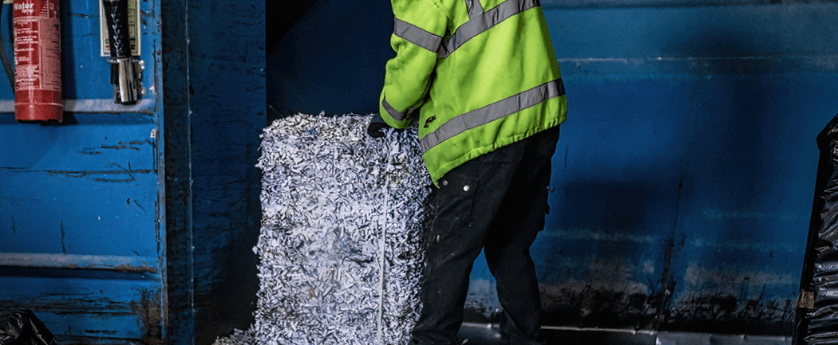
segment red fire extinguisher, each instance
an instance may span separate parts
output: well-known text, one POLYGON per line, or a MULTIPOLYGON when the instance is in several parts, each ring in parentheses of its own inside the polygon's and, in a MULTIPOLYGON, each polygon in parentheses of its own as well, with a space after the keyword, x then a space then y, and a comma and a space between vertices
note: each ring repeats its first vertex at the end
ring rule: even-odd
POLYGON ((15 109, 16 119, 20 121, 63 121, 63 108, 61 94, 61 69, 59 7, 59 0, 14 0, 13 6, 15 79, 15 109))

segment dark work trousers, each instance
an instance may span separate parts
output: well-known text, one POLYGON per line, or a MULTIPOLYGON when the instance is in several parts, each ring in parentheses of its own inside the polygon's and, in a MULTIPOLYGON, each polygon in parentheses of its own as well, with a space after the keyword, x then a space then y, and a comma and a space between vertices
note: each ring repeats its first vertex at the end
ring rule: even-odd
POLYGON ((425 226, 426 246, 426 259, 421 289, 422 313, 413 330, 413 343, 423 345, 444 345, 457 344, 457 333, 463 321, 463 312, 473 263, 483 248, 490 271, 496 279, 499 300, 503 310, 499 327, 504 345, 539 344, 540 316, 541 307, 538 284, 529 250, 539 231, 543 229, 547 208, 548 186, 551 175, 551 158, 556 148, 560 129, 556 127, 476 158, 448 172, 440 181, 440 187, 432 191, 429 202, 430 212, 425 226))

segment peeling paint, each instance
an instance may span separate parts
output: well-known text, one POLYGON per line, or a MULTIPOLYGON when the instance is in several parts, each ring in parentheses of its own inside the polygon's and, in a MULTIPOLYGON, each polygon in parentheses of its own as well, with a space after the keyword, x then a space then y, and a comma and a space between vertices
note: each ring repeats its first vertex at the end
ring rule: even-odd
MULTIPOLYGON (((67 177, 80 178, 86 177, 94 175, 112 175, 135 174, 148 174, 156 172, 150 169, 138 169, 136 170, 124 170, 102 171, 78 171, 56 170, 50 170, 42 171, 52 175, 63 175, 67 177)), ((27 171, 30 172, 41 172, 39 171, 27 171)))
POLYGON ((733 252, 751 251, 756 252, 773 252, 779 250, 789 252, 795 252, 799 250, 798 247, 790 243, 783 241, 776 241, 769 246, 767 246, 763 243, 748 242, 728 240, 727 241, 709 240, 701 238, 691 238, 686 244, 691 247, 698 248, 708 248, 717 250, 723 250, 733 252))
MULTIPOLYGON (((158 268, 153 266, 132 266, 124 264, 111 267, 113 270, 122 272, 141 273, 145 272, 149 273, 158 274, 158 268)), ((87 266, 93 268, 93 266, 87 266)))
POLYGON ((80 154, 93 155, 98 155, 103 153, 101 151, 97 151, 93 149, 87 148, 84 149, 79 151, 75 151, 80 154))
POLYGON ((83 332, 88 334, 103 335, 114 335, 118 333, 117 331, 107 330, 84 330, 83 332))
POLYGON ((596 229, 578 228, 572 229, 543 231, 537 236, 542 237, 554 237, 569 241, 597 241, 627 243, 648 244, 656 244, 660 243, 661 239, 655 236, 623 232, 608 232, 596 229))
POLYGON ((664 266, 660 282, 660 289, 656 302, 657 312, 655 326, 655 330, 659 330, 664 321, 666 315, 667 303, 672 294, 677 283, 671 279, 671 272, 674 249, 674 239, 675 233, 668 241, 665 248, 664 257, 664 266))
POLYGON ((156 265, 160 261, 159 257, 153 260, 143 257, 103 256, 91 255, 57 254, 4 253, 0 253, 0 267, 10 267, 40 269, 64 269, 98 271, 108 271, 126 273, 147 273, 156 274, 160 271, 156 265))
POLYGON ((757 210, 738 210, 728 211, 717 209, 704 209, 702 212, 703 216, 708 219, 717 221, 730 220, 745 220, 768 219, 788 222, 791 221, 808 221, 808 215, 803 215, 791 213, 768 213, 757 210))
POLYGON ((152 293, 145 289, 141 294, 141 299, 131 303, 131 311, 142 320, 142 342, 145 344, 162 344, 163 330, 163 317, 160 307, 160 295, 157 293, 152 293))
POLYGON ((61 220, 60 225, 61 238, 62 252, 65 254, 67 254, 65 238, 65 233, 63 220, 61 220))
MULTIPOLYGON (((766 299, 759 295, 745 298, 723 293, 713 294, 703 290, 689 290, 695 292, 667 301, 668 305, 661 308, 662 292, 653 290, 644 283, 634 282, 627 286, 585 285, 585 282, 577 281, 559 285, 553 284, 540 286, 543 309, 543 324, 548 325, 562 325, 567 327, 624 329, 658 331, 662 328, 671 331, 746 334, 789 335, 795 308, 792 300, 780 298, 766 299)), ((486 306, 469 306, 471 314, 480 314, 486 306)))
POLYGON ((544 318, 543 323, 547 325, 561 325, 581 327, 603 327, 641 329, 653 329, 656 322, 658 311, 655 305, 658 299, 649 286, 639 282, 632 282, 622 286, 607 286, 601 285, 597 287, 578 281, 567 284, 555 285, 540 285, 544 318))
POLYGON ((695 332, 745 334, 790 335, 795 312, 795 305, 791 299, 774 298, 766 300, 759 298, 740 299, 733 295, 722 294, 714 295, 696 293, 681 297, 672 303, 671 309, 668 313, 666 323, 667 329, 675 331, 688 330, 695 332))
POLYGON ((69 15, 76 17, 78 17, 86 19, 95 18, 96 16, 91 15, 83 13, 72 13, 69 15))
POLYGON ((706 268, 697 263, 689 266, 686 270, 683 279, 686 291, 712 291, 722 294, 727 294, 736 295, 742 293, 743 289, 747 290, 749 296, 759 294, 762 289, 766 286, 772 286, 785 287, 792 291, 794 290, 799 278, 795 275, 784 273, 773 273, 762 270, 748 270, 741 267, 727 267, 711 269, 706 268))
MULTIPOLYGON (((77 171, 55 170, 51 170, 43 171, 53 176, 58 175, 62 175, 66 177, 79 178, 90 177, 100 175, 110 176, 119 175, 128 175, 129 178, 120 179, 106 178, 93 177, 93 180, 100 182, 127 183, 137 181, 133 174, 151 174, 157 171, 150 169, 141 169, 131 170, 122 168, 124 170, 100 171, 77 171)), ((113 165, 120 166, 118 164, 112 163, 110 164, 113 165)), ((28 171, 31 172, 40 172, 38 171, 28 171)))
POLYGON ((91 293, 82 294, 78 293, 62 293, 56 294, 45 295, 34 298, 18 300, 0 300, 0 310, 13 310, 25 308, 31 310, 37 314, 48 313, 59 315, 77 315, 81 309, 85 314, 104 317, 121 316, 127 316, 132 315, 131 308, 128 304, 111 300, 105 297, 98 297, 91 293))
POLYGON ((136 344, 162 344, 162 330, 163 318, 160 306, 160 294, 141 287, 137 294, 131 294, 135 300, 116 300, 103 296, 103 292, 95 293, 62 293, 46 294, 31 298, 12 300, 0 300, 0 310, 28 309, 50 321, 63 325, 60 329, 52 329, 64 343, 80 344, 101 343, 136 344), (128 320, 136 320, 137 331, 116 328, 108 320, 122 320, 128 324, 132 323, 128 320))
POLYGON ((136 146, 140 145, 149 144, 153 146, 155 145, 154 141, 150 140, 151 139, 142 140, 142 141, 138 140, 125 142, 120 142, 116 145, 103 145, 100 147, 104 149, 121 150, 128 149, 140 151, 141 149, 136 146))

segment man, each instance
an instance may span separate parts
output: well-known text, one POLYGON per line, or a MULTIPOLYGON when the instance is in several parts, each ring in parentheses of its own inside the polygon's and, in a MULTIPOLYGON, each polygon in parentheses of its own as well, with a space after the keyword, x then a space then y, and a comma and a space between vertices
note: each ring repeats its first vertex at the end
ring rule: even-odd
MULTIPOLYGON (((387 126, 406 128, 418 117, 419 135, 425 163, 436 187, 430 197, 430 214, 425 230, 427 238, 426 264, 421 284, 423 309, 413 332, 413 344, 457 344, 456 334, 463 320, 463 311, 472 264, 484 247, 488 265, 497 282, 498 297, 503 310, 500 329, 504 344, 538 344, 540 303, 538 285, 529 248, 544 225, 551 168, 550 160, 555 150, 561 123, 565 120, 566 99, 559 69, 539 0, 391 0, 396 21, 390 42, 397 56, 387 62, 385 83, 380 99, 380 114, 387 126)), ((371 135, 376 133, 374 124, 370 126, 371 135)))

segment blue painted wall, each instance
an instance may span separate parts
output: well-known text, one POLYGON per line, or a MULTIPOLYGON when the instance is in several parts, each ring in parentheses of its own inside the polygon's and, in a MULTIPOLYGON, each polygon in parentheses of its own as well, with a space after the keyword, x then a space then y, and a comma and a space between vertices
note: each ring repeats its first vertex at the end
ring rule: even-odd
POLYGON ((352 112, 366 114, 379 111, 376 107, 380 91, 374 91, 379 85, 383 85, 384 71, 382 67, 387 60, 395 55, 389 47, 389 36, 392 32, 393 22, 389 1, 364 1, 362 5, 356 2, 319 0, 306 13, 272 51, 268 52, 266 67, 266 95, 268 103, 285 116, 298 113, 316 114, 322 111, 332 115, 352 112))
POLYGON ((543 276, 548 317, 560 323, 607 327, 632 327, 696 331, 789 334, 808 227, 818 153, 813 139, 838 110, 838 103, 831 95, 838 87, 836 48, 828 43, 838 39, 834 18, 838 13, 837 4, 784 4, 691 7, 645 7, 610 9, 561 8, 559 4, 545 4, 571 104, 571 111, 555 161, 554 188, 550 198, 555 212, 548 217, 548 224, 534 250, 543 276))
MULTIPOLYGON (((838 87, 838 3, 831 1, 812 3, 793 1, 691 1, 687 0, 601 1, 544 0, 543 5, 566 86, 570 110, 555 157, 550 215, 532 250, 541 281, 546 324, 553 325, 765 334, 790 334, 812 200, 818 154, 814 138, 838 110, 834 94, 838 87)), ((377 112, 377 97, 383 82, 383 65, 392 55, 388 43, 393 18, 386 5, 350 6, 331 0, 320 0, 268 56, 268 99, 283 113, 324 111, 329 114, 377 112)), ((480 258, 472 274, 469 319, 486 320, 497 306, 491 275, 480 258)))
MULTIPOLYGON (((142 58, 145 62, 144 99, 134 106, 113 105, 107 58, 99 57, 98 1, 62 2, 62 61, 65 120, 62 124, 20 124, 13 121, 13 96, 8 83, 0 82, 0 284, 0 314, 19 308, 32 309, 59 338, 61 344, 159 344, 211 344, 217 336, 229 334, 233 328, 245 329, 251 324, 258 286, 254 247, 260 228, 260 174, 255 167, 261 131, 265 124, 265 46, 264 1, 215 1, 143 0, 142 5, 142 58)), ((11 10, 7 5, 0 21, 7 50, 11 51, 11 10)))
POLYGON ((189 113, 191 132, 192 222, 194 271, 195 344, 212 344, 217 336, 228 335, 234 328, 247 329, 252 324, 258 288, 257 268, 258 258, 252 250, 258 239, 261 221, 261 173, 255 166, 259 155, 260 135, 265 125, 265 24, 264 1, 252 0, 243 1, 218 0, 209 2, 189 1, 187 9, 190 28, 200 28, 189 32, 189 113))
MULTIPOLYGON (((162 107, 160 100, 160 1, 141 1, 142 52, 140 58, 144 61, 143 100, 134 106, 114 105, 108 60, 100 55, 98 1, 69 1, 60 3, 62 46, 62 89, 66 113, 62 124, 15 123, 13 112, 13 96, 5 74, 0 75, 0 154, 0 315, 18 308, 31 309, 58 338, 61 344, 96 343, 154 343, 163 339, 166 303, 165 278, 165 232, 161 183, 163 174, 162 107)), ((11 52, 11 5, 4 5, 0 24, 7 51, 11 52)))

